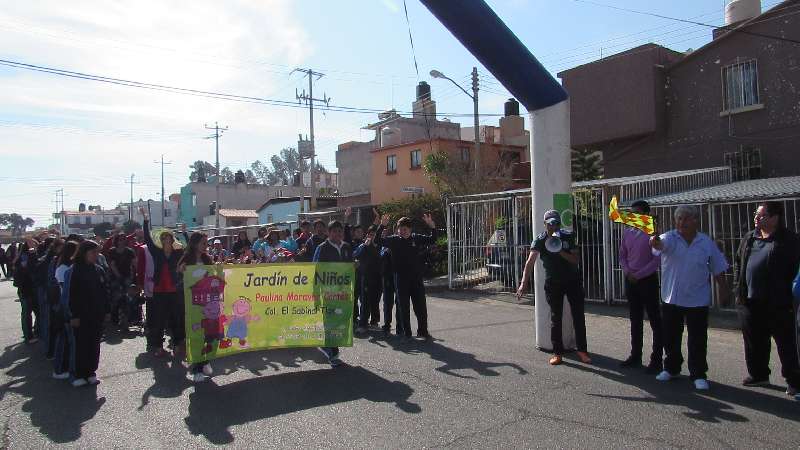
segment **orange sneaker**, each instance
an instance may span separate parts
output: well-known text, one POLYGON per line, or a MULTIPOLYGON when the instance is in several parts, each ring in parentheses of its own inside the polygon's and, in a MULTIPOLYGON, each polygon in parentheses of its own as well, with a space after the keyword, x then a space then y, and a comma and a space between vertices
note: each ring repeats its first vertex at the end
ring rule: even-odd
POLYGON ((578 350, 577 354, 582 363, 587 364, 591 364, 592 361, 588 353, 579 351, 578 350))
POLYGON ((554 366, 562 364, 562 357, 559 355, 555 355, 551 357, 549 361, 549 364, 554 366))

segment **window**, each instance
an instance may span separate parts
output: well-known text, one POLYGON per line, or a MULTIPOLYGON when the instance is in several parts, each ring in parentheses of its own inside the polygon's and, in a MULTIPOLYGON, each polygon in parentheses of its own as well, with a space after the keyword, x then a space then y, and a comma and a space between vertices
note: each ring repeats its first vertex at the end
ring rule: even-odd
POLYGON ((272 223, 273 221, 273 214, 267 214, 267 223, 272 223))
POLYGON ((461 161, 464 163, 469 163, 470 161, 470 148, 468 147, 463 147, 460 149, 461 157, 461 161))
POLYGON ((422 151, 418 149, 416 150, 411 151, 411 168, 414 169, 421 167, 422 157, 421 152, 422 151))
POLYGON ((113 224, 118 224, 119 222, 119 217, 114 217, 113 220, 113 224))
POLYGON ((725 165, 731 168, 732 179, 735 181, 754 179, 760 178, 760 174, 762 166, 762 158, 760 149, 750 146, 742 146, 738 152, 725 153, 724 158, 725 165))
POLYGON ((196 207, 197 200, 197 196, 196 193, 192 193, 191 198, 192 207, 196 207))
POLYGON ((503 151, 500 156, 502 161, 505 165, 509 165, 521 162, 521 156, 519 152, 509 151, 503 151))
POLYGON ((89 216, 88 215, 85 219, 85 224, 87 225, 91 225, 92 221, 91 223, 91 217, 89 216))
POLYGON ((397 159, 396 155, 390 155, 388 156, 387 157, 387 173, 396 173, 397 169, 397 159))
POLYGON ((737 63, 722 68, 723 108, 724 111, 731 111, 753 105, 759 104, 758 81, 757 64, 755 59, 737 63))
POLYGON ((171 210, 169 209, 165 209, 164 212, 164 216, 166 217, 170 217, 171 215, 171 210))
POLYGON ((80 217, 78 216, 74 216, 72 219, 72 223, 75 224, 80 224, 80 217))

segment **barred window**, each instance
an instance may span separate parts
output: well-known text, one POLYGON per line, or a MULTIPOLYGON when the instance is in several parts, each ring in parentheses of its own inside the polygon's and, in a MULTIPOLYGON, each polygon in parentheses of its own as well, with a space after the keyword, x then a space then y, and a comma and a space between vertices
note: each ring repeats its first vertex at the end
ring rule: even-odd
POLYGON ((723 102, 723 111, 729 111, 760 103, 759 102, 757 61, 754 59, 737 63, 722 68, 723 102))
POLYGON ((735 181, 747 180, 760 178, 762 165, 762 157, 760 149, 750 146, 742 146, 740 151, 727 153, 724 156, 725 165, 731 168, 732 179, 735 181))

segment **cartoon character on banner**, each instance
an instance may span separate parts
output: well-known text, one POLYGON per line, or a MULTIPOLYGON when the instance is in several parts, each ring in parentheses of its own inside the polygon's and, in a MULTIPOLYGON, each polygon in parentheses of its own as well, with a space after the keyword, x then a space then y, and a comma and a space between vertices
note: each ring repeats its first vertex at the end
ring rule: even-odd
POLYGON ((240 348, 247 348, 248 323, 252 321, 258 321, 261 317, 250 314, 252 310, 251 304, 251 300, 241 296, 232 304, 232 312, 227 333, 227 340, 238 339, 240 348))
POLYGON ((203 319, 198 323, 192 324, 192 329, 197 332, 201 327, 204 332, 204 346, 200 354, 204 355, 214 351, 217 344, 222 349, 230 347, 232 341, 225 339, 224 325, 229 319, 223 314, 224 302, 224 293, 225 281, 221 278, 196 271, 193 275, 204 275, 201 279, 191 287, 192 295, 192 304, 203 308, 203 319))

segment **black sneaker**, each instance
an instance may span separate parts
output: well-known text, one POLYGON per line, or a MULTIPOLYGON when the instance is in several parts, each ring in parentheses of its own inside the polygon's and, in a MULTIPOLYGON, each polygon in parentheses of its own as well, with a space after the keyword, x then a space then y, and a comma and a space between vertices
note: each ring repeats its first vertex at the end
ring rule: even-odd
POLYGON ((663 362, 659 360, 652 360, 648 365, 645 371, 646 374, 656 375, 663 371, 663 362))
POLYGON ((621 362, 620 362, 619 366, 624 368, 631 367, 637 367, 641 365, 641 357, 637 357, 632 355, 625 360, 621 362))
POLYGON ((769 379, 767 378, 755 378, 751 376, 747 376, 742 382, 743 387, 744 386, 764 386, 769 385, 769 379))
POLYGON ((417 334, 417 338, 419 338, 429 341, 433 339, 431 335, 430 334, 426 332, 422 333, 418 332, 417 334))

